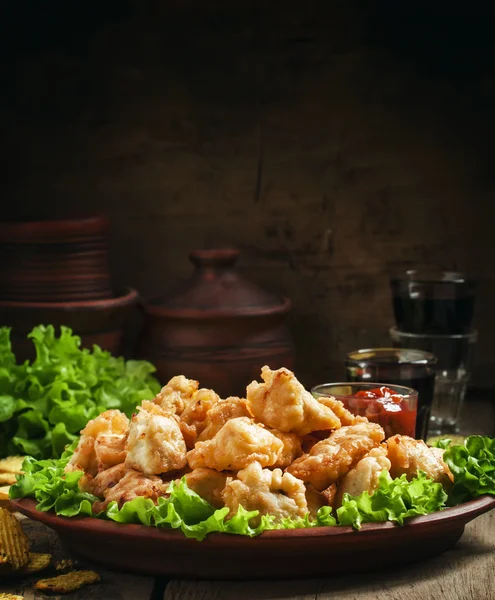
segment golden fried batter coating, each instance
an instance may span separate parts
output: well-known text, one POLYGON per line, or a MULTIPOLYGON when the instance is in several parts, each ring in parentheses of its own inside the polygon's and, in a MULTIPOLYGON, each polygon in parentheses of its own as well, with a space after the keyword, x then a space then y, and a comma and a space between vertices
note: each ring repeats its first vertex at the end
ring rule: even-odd
POLYGON ((229 470, 239 470, 245 468, 249 463, 257 461, 263 466, 271 466, 277 461, 278 457, 284 446, 282 441, 267 430, 246 417, 240 417, 229 420, 212 439, 202 442, 197 442, 195 448, 187 453, 187 458, 189 465, 192 469, 203 467, 214 469, 218 471, 229 470))
POLYGON ((306 492, 306 498, 308 509, 311 519, 315 520, 317 515, 318 510, 323 506, 328 505, 327 499, 322 493, 318 491, 310 484, 305 484, 306 492))
POLYGON ((304 388, 291 371, 284 368, 274 371, 264 365, 261 376, 265 383, 252 382, 247 388, 247 398, 249 409, 256 419, 267 426, 283 432, 291 432, 302 436, 316 430, 334 429, 341 426, 340 421, 333 411, 319 402, 304 388))
POLYGON ((156 475, 183 468, 186 464, 186 445, 176 417, 167 413, 156 404, 144 400, 138 409, 138 413, 133 416, 130 427, 127 445, 127 455, 125 463, 127 468, 140 471, 146 475, 156 475))
MULTIPOLYGON (((72 471, 79 470, 94 475, 99 471, 106 469, 113 460, 117 460, 117 457, 111 449, 107 454, 103 447, 105 444, 104 440, 109 441, 108 435, 124 436, 125 437, 129 428, 129 420, 126 415, 118 410, 108 410, 87 423, 86 427, 81 432, 81 436, 78 445, 67 466, 65 471, 72 471), (95 449, 97 443, 101 446, 98 451, 98 456, 95 449)), ((112 444, 116 443, 112 440, 112 444)))
POLYGON ((272 434, 282 441, 283 445, 276 462, 273 467, 284 469, 290 465, 294 460, 303 454, 302 447, 302 443, 299 437, 295 434, 281 432, 275 429, 268 429, 272 434))
POLYGON ((86 474, 79 480, 79 487, 81 491, 90 493, 98 497, 103 497, 106 490, 115 486, 123 477, 126 474, 127 470, 124 463, 122 463, 105 470, 99 473, 94 477, 90 475, 86 474))
POLYGON ((212 469, 204 468, 197 468, 184 476, 188 487, 194 491, 205 500, 216 508, 220 508, 224 506, 222 498, 222 493, 225 487, 227 479, 232 474, 228 472, 219 472, 212 469))
POLYGON ((378 446, 385 436, 383 429, 377 424, 364 422, 351 426, 347 426, 336 430, 326 439, 319 442, 312 447, 310 453, 298 458, 288 467, 287 471, 305 482, 310 483, 319 491, 326 489, 344 475, 368 452, 374 447, 378 446))
POLYGON ((318 397, 317 401, 331 409, 335 415, 339 418, 342 426, 348 426, 356 424, 360 422, 365 422, 368 420, 364 417, 356 416, 344 407, 344 404, 340 401, 333 397, 318 397))
POLYGON ((417 476, 418 470, 424 471, 429 478, 436 482, 440 483, 447 489, 451 486, 452 475, 449 469, 436 449, 429 448, 423 440, 416 440, 407 436, 396 435, 387 440, 388 454, 391 464, 390 472, 392 477, 398 477, 405 473, 409 481, 417 476))
POLYGON ((378 488, 379 482, 379 477, 384 470, 389 471, 391 467, 391 463, 387 456, 387 447, 383 445, 374 448, 363 458, 343 477, 339 483, 334 506, 339 507, 342 502, 343 495, 347 493, 353 496, 357 496, 366 490, 370 495, 378 488))
POLYGON ((179 424, 188 448, 194 447, 198 434, 202 432, 206 425, 205 421, 209 412, 220 400, 219 396, 212 390, 201 388, 192 394, 192 396, 184 401, 184 409, 179 415, 180 420, 179 424))
MULTIPOLYGON (((120 507, 125 503, 137 497, 151 498, 155 503, 160 496, 167 496, 168 483, 164 483, 160 477, 156 476, 147 476, 140 472, 133 470, 127 470, 122 477, 118 480, 116 484, 103 490, 103 493, 97 494, 100 498, 102 495, 105 501, 93 503, 93 511, 97 513, 105 509, 111 501, 116 501, 120 507)), ((98 491, 101 491, 103 484, 103 479, 98 484, 98 491)), ((114 467, 116 470, 122 466, 114 467)), ((99 478, 100 474, 95 480, 99 478)))
POLYGON ((182 413, 185 407, 185 402, 198 390, 199 382, 188 379, 182 375, 174 377, 162 388, 153 401, 157 404, 164 410, 173 414, 178 414, 182 413))
POLYGON ((267 514, 275 515, 276 521, 286 517, 294 518, 304 517, 308 511, 306 496, 306 490, 303 482, 297 479, 288 473, 283 473, 281 469, 265 469, 257 462, 254 462, 237 474, 237 479, 229 480, 223 492, 223 499, 225 504, 230 510, 230 516, 234 515, 241 504, 247 510, 257 510, 261 513, 257 518, 253 519, 253 523, 258 524, 262 515, 267 514))
POLYGON ((126 447, 127 441, 127 434, 101 434, 95 441, 95 453, 98 465, 98 470, 99 472, 121 463, 125 462, 127 451, 126 447))
POLYGON ((197 441, 205 441, 213 438, 229 419, 241 417, 252 417, 248 409, 246 400, 238 397, 229 397, 223 400, 222 399, 208 410, 204 424, 204 428, 197 438, 197 441))

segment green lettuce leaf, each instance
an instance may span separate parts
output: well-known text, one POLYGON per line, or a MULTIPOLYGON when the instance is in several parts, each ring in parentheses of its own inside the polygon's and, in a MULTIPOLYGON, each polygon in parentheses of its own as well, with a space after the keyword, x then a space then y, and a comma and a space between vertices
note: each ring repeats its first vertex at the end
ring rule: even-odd
POLYGON ((443 455, 443 459, 450 469, 454 477, 454 484, 449 494, 449 505, 455 505, 485 494, 495 495, 495 438, 476 435, 467 437, 462 445, 449 445, 443 455))
POLYGON ((10 487, 10 498, 33 498, 37 500, 37 509, 41 511, 54 511, 59 515, 70 517, 83 515, 112 520, 119 523, 135 523, 153 527, 179 529, 187 537, 202 541, 208 534, 215 532, 242 535, 253 537, 271 529, 286 529, 335 525, 336 521, 331 514, 331 507, 321 507, 316 520, 310 520, 309 515, 304 518, 294 519, 287 518, 277 522, 272 515, 264 515, 259 519, 259 511, 247 511, 241 505, 234 517, 228 518, 229 512, 228 508, 216 509, 187 486, 185 479, 171 483, 168 489, 170 496, 159 498, 156 505, 148 498, 138 497, 125 503, 119 508, 116 502, 111 502, 103 513, 95 514, 92 510, 92 504, 98 498, 79 490, 79 482, 83 472, 73 472, 65 473, 65 469, 78 441, 71 444, 63 453, 60 459, 42 460, 26 458, 23 465, 24 475, 18 477, 17 483, 10 487))
MULTIPOLYGON (((45 460, 25 459, 23 466, 24 473, 10 489, 11 498, 36 498, 38 510, 47 511, 52 510, 61 515, 70 517, 80 515, 111 520, 120 523, 135 523, 153 527, 181 530, 186 537, 202 540, 211 533, 216 532, 254 537, 268 530, 344 525, 349 525, 359 529, 363 523, 391 521, 401 525, 410 517, 429 514, 445 508, 448 497, 441 484, 434 482, 421 472, 409 482, 405 475, 393 480, 385 470, 380 476, 378 489, 371 495, 365 492, 357 496, 344 495, 342 505, 337 511, 337 520, 329 506, 320 508, 314 521, 307 515, 303 518, 278 520, 272 515, 260 516, 258 511, 247 511, 241 505, 236 514, 230 518, 228 508, 216 509, 187 486, 185 479, 171 483, 168 490, 169 496, 159 498, 156 506, 150 499, 139 497, 125 503, 120 508, 114 501, 102 512, 96 515, 92 510, 92 504, 97 498, 78 489, 82 472, 65 473, 64 470, 77 444, 75 439, 59 459, 45 460)), ((461 497, 467 499, 486 493, 494 494, 495 459, 493 438, 471 437, 461 446, 449 446, 443 456, 454 474, 455 482, 451 499, 461 497)))
POLYGON ((147 361, 126 360, 115 357, 95 345, 91 351, 80 347, 81 340, 68 327, 61 327, 57 337, 54 326, 40 326, 34 328, 28 337, 34 345, 36 356, 33 361, 17 364, 11 347, 10 329, 6 327, 0 328, 0 457, 10 454, 26 454, 41 459, 60 456, 65 444, 71 442, 88 421, 107 409, 118 408, 130 416, 143 399, 152 399, 160 389, 160 385, 153 375, 155 368, 147 361))
POLYGON ((362 523, 392 521, 402 525, 407 518, 420 515, 425 515, 439 510, 445 506, 447 495, 443 489, 442 485, 427 478, 425 474, 421 472, 412 481, 408 481, 405 474, 395 479, 391 478, 385 470, 380 476, 378 489, 371 495, 366 492, 354 497, 344 493, 342 505, 337 511, 338 524, 352 526, 359 529, 362 523))

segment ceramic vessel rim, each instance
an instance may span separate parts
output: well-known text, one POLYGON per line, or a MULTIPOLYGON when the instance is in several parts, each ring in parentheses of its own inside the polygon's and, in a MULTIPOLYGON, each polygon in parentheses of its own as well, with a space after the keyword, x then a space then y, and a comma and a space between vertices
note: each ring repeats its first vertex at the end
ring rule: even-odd
POLYGON ((0 301, 0 308, 13 308, 52 309, 67 309, 67 310, 79 308, 115 308, 121 306, 125 306, 133 304, 138 300, 139 295, 137 290, 129 287, 124 294, 116 297, 97 300, 86 300, 63 302, 30 302, 0 301))
POLYGON ((224 318, 243 318, 281 315, 290 311, 292 303, 290 299, 286 297, 280 297, 281 303, 278 305, 271 306, 264 308, 242 308, 210 310, 192 309, 183 309, 169 308, 151 303, 154 301, 141 301, 142 308, 149 315, 161 318, 202 320, 224 318))

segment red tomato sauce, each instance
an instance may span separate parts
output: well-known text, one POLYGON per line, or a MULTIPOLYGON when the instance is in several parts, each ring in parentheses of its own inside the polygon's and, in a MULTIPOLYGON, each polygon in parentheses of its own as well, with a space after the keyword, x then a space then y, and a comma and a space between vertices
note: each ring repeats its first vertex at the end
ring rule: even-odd
POLYGON ((339 398, 344 404, 347 409, 355 415, 364 417, 373 422, 380 424, 383 428, 387 438, 397 434, 415 437, 415 429, 417 413, 417 406, 411 407, 408 399, 384 386, 370 390, 362 390, 351 396, 343 397, 339 396, 339 398))

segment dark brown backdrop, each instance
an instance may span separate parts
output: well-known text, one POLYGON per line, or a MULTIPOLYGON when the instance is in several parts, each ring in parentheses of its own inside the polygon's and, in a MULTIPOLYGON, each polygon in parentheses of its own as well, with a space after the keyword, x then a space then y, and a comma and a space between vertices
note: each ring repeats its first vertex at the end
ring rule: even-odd
POLYGON ((113 270, 117 285, 131 284, 148 296, 164 293, 189 272, 186 252, 194 247, 236 245, 244 251, 241 267, 251 279, 295 301, 291 324, 299 352, 299 371, 307 382, 342 377, 342 356, 351 348, 387 343, 392 316, 387 274, 392 270, 424 263, 466 270, 480 281, 476 320, 481 333, 476 362, 476 382, 483 386, 495 384, 492 305, 495 299, 492 139, 495 126, 494 48, 487 18, 392 14, 384 2, 371 11, 354 2, 157 2, 135 0, 126 2, 17 2, 1 18, 3 77, 0 119, 5 170, 2 207, 7 218, 29 218, 105 212, 112 218, 113 270))

